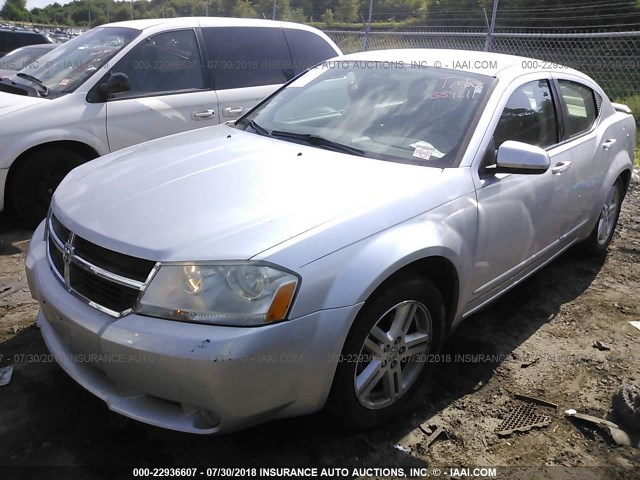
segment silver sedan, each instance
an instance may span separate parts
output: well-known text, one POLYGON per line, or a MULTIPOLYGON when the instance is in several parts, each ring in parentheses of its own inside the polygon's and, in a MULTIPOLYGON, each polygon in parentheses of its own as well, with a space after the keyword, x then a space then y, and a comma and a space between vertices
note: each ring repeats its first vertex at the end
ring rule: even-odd
POLYGON ((576 244, 587 254, 604 254, 613 235, 621 203, 628 187, 635 144, 635 124, 627 107, 611 103, 601 88, 588 77, 572 69, 533 70, 529 59, 477 52, 402 50, 355 54, 323 63, 285 86, 235 123, 174 135, 111 154, 74 169, 55 192, 49 218, 35 231, 26 262, 30 288, 41 307, 37 320, 48 347, 67 373, 118 413, 154 425, 194 433, 226 432, 273 419, 309 413, 327 406, 341 422, 356 429, 378 425, 403 411, 425 380, 444 341, 461 321, 576 244))

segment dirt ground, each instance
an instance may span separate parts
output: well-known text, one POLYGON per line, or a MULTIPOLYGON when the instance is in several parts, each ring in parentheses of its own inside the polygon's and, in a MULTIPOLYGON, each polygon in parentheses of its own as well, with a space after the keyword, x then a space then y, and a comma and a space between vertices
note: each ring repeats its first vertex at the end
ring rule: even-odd
MULTIPOLYGON (((168 431, 127 420, 108 411, 104 403, 76 384, 54 363, 46 360, 47 350, 34 323, 37 307, 24 284, 23 260, 30 233, 10 217, 0 214, 0 367, 14 365, 11 383, 0 388, 0 478, 63 478, 112 478, 116 475, 96 468, 88 471, 56 469, 24 470, 15 466, 134 466, 151 467, 232 466, 243 467, 314 465, 320 467, 402 467, 406 477, 410 467, 440 468, 441 478, 471 478, 450 467, 529 467, 519 471, 498 470, 497 478, 549 478, 640 479, 639 434, 632 434, 633 447, 617 447, 603 430, 563 418, 567 408, 601 417, 610 416, 612 395, 624 383, 640 383, 640 331, 628 323, 640 317, 640 188, 637 184, 625 200, 615 238, 605 259, 585 259, 575 252, 568 253, 461 326, 451 338, 429 384, 422 390, 417 406, 403 418, 384 427, 364 433, 339 429, 324 413, 272 423, 226 436, 203 437, 168 431), (551 420, 548 426, 500 438, 495 431, 518 402, 512 394, 525 394, 557 404, 558 410, 537 408, 551 420), (448 434, 429 445, 420 424, 441 425, 448 434)), ((360 471, 362 478, 383 477, 377 471, 360 471)))

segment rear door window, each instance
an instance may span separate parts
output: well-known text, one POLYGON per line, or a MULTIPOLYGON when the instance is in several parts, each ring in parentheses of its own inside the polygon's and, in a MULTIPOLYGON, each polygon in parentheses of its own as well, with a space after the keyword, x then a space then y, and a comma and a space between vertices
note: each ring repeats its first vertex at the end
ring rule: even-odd
POLYGON ((565 80, 559 80, 558 83, 563 101, 564 125, 565 137, 568 138, 578 135, 591 129, 595 122, 598 114, 597 109, 595 92, 590 88, 576 82, 565 80))
POLYGON ((296 75, 310 67, 337 55, 335 51, 325 39, 315 33, 305 30, 289 28, 285 28, 284 32, 292 57, 294 68, 294 74, 296 75))
POLYGON ((294 74, 294 69, 285 37, 281 28, 248 27, 204 27, 202 31, 209 58, 208 69, 213 74, 215 88, 219 90, 286 83, 294 74))

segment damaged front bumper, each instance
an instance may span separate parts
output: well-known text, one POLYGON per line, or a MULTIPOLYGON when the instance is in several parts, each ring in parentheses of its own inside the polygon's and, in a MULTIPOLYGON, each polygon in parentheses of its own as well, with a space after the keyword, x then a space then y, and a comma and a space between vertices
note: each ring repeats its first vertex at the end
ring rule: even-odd
POLYGON ((62 368, 81 385, 106 402, 110 409, 131 418, 160 427, 186 432, 206 434, 232 431, 271 419, 311 413, 322 408, 328 395, 336 365, 333 360, 339 353, 348 327, 358 310, 357 306, 326 310, 269 326, 250 328, 223 327, 172 321, 131 314, 117 319, 99 311, 70 294, 53 275, 48 263, 42 225, 34 233, 26 259, 27 275, 32 294, 41 304, 37 320, 47 346, 62 368))

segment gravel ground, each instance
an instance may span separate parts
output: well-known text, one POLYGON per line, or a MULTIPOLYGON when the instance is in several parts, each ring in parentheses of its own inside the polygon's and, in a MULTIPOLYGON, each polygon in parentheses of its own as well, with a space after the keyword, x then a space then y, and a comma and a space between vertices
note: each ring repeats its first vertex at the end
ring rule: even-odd
MULTIPOLYGON (((30 233, 9 216, 0 214, 0 367, 14 365, 11 383, 0 388, 0 477, 36 478, 112 478, 116 475, 99 470, 22 469, 15 466, 144 466, 151 467, 232 465, 245 467, 311 465, 321 467, 354 466, 402 467, 406 476, 410 467, 483 466, 529 467, 522 472, 496 478, 617 478, 640 479, 640 435, 631 432, 632 446, 616 446, 608 434, 598 428, 564 418, 564 409, 573 408, 580 412, 611 419, 611 398, 623 383, 640 383, 640 331, 628 322, 640 319, 640 195, 638 186, 626 197, 615 238, 605 259, 585 259, 572 250, 489 307, 464 323, 449 341, 430 383, 421 391, 415 408, 399 421, 368 432, 350 432, 336 426, 324 413, 271 423, 242 432, 220 437, 203 437, 167 431, 128 420, 108 411, 104 403, 73 382, 49 357, 34 320, 38 309, 24 283, 23 259, 30 233), (500 438, 495 432, 519 402, 513 395, 519 393, 557 404, 557 410, 537 407, 549 420, 549 425, 500 438), (429 445, 421 425, 439 425, 448 433, 429 445)), ((463 472, 443 468, 443 478, 470 478, 463 472)), ((355 475, 371 479, 380 472, 364 470, 355 475)))

